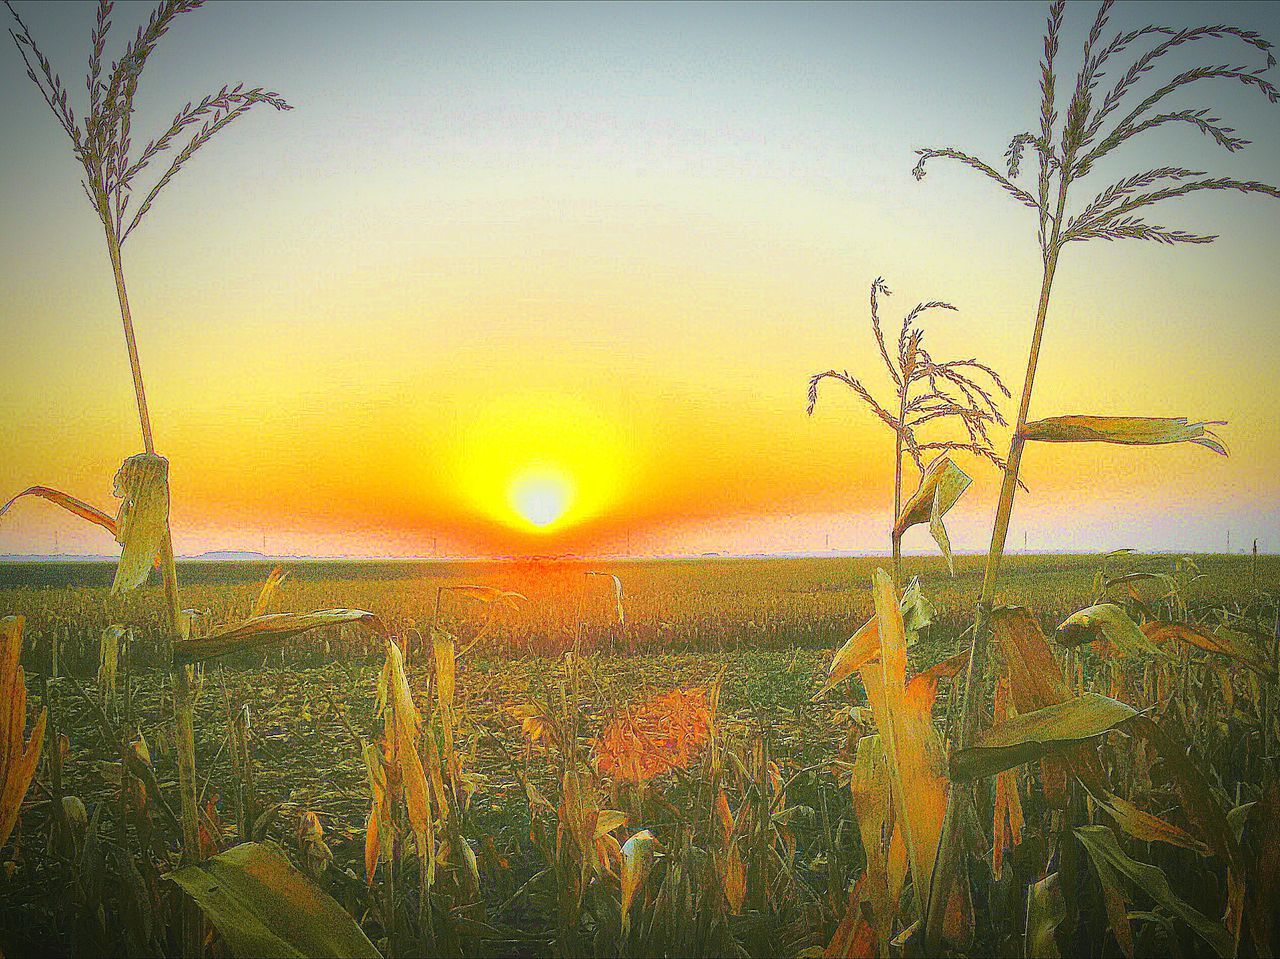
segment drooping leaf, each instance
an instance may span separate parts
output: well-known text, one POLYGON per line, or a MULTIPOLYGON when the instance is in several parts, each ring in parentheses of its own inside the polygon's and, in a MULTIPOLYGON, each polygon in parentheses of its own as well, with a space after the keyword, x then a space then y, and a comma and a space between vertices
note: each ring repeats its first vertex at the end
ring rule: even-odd
POLYGON ((1086 784, 1085 788, 1098 806, 1110 816, 1130 836, 1144 842, 1162 842, 1188 849, 1207 856, 1211 851, 1207 845, 1184 830, 1166 820, 1146 812, 1127 800, 1107 790, 1099 790, 1086 784))
POLYGON ((1131 928, 1129 924, 1129 901, 1119 877, 1116 872, 1104 859, 1090 859, 1099 880, 1103 893, 1104 906, 1108 919, 1108 923, 1126 959, 1134 959, 1134 946, 1131 928))
MULTIPOLYGON (((859 883, 861 896, 871 904, 873 926, 879 939, 884 940, 889 936, 901 891, 900 885, 895 890, 890 884, 886 845, 892 831, 890 795, 890 775, 881 737, 877 735, 865 735, 858 740, 850 781, 852 805, 864 852, 865 870, 859 883)), ((900 883, 906 876, 900 873, 897 877, 900 883)))
POLYGON ((27 717, 27 701, 24 671, 19 663, 23 634, 24 618, 20 616, 0 617, 0 847, 4 846, 17 822, 23 801, 37 768, 43 743, 47 714, 43 708, 24 744, 23 738, 27 717))
POLYGON ((277 644, 317 628, 349 623, 362 623, 381 635, 386 632, 379 618, 371 612, 354 609, 330 609, 303 613, 279 613, 256 616, 237 624, 219 629, 203 637, 175 642, 173 646, 173 661, 180 664, 201 662, 247 649, 255 649, 277 644))
POLYGON ((1060 959, 1061 955, 1055 935, 1057 929, 1066 918, 1066 909, 1058 873, 1054 872, 1028 887, 1027 895, 1026 924, 1024 938, 1024 956, 1028 959, 1060 959))
POLYGON ((1172 640, 1196 647, 1206 651, 1226 656, 1241 663, 1261 675, 1275 676, 1275 667, 1240 634, 1221 628, 1213 632, 1188 624, 1152 621, 1143 624, 1140 628, 1145 637, 1154 644, 1160 645, 1172 640))
POLYGON ((614 588, 615 604, 618 621, 620 625, 625 624, 625 612, 623 604, 623 585, 620 577, 615 574, 593 571, 587 571, 586 576, 595 576, 606 577, 611 579, 614 588))
POLYGON ((117 525, 115 517, 71 495, 49 487, 41 486, 33 486, 16 495, 0 507, 1 516, 20 498, 30 496, 42 498, 80 517, 105 529, 115 537, 117 532, 117 525))
POLYGON ((1135 716, 1137 712, 1127 704, 1093 693, 1086 693, 1065 702, 1020 714, 984 731, 971 747, 953 752, 951 759, 952 778, 963 781, 985 777, 1020 764, 1041 758, 1051 750, 1099 736, 1135 716))
POLYGON ((932 536, 946 558, 950 572, 954 577, 954 565, 948 536, 942 518, 950 511, 972 482, 969 476, 944 454, 933 460, 925 469, 918 488, 907 501, 895 522, 894 533, 900 537, 908 528, 927 522, 932 536))
POLYGON ((1161 651, 1126 614, 1119 605, 1108 603, 1102 603, 1082 609, 1068 617, 1057 629, 1057 638, 1062 645, 1074 646, 1104 638, 1120 655, 1159 655, 1161 651))
POLYGON ((130 590, 145 582, 169 534, 169 507, 168 460, 154 453, 140 453, 126 459, 117 472, 113 484, 113 494, 122 501, 118 511, 116 539, 123 546, 112 587, 113 594, 130 590))
POLYGON ((441 591, 450 591, 485 604, 502 604, 516 609, 520 603, 529 603, 528 597, 518 592, 512 591, 506 591, 496 587, 485 585, 460 584, 456 585, 448 585, 441 587, 441 591))
POLYGON ((1111 830, 1103 826, 1081 826, 1073 831, 1094 861, 1103 863, 1190 927, 1209 944, 1217 955, 1225 959, 1233 954, 1233 939, 1224 926, 1201 913, 1174 894, 1164 871, 1156 867, 1130 858, 1119 846, 1111 830))
POLYGON ((380 955, 350 915, 337 902, 300 871, 293 867, 278 846, 270 842, 240 844, 203 862, 188 865, 165 876, 178 884, 195 900, 237 958, 276 957, 287 959, 330 956, 334 959, 376 959, 380 955))
POLYGON ((1222 421, 1190 422, 1184 417, 1161 418, 1070 415, 1039 420, 1027 424, 1022 435, 1026 440, 1045 442, 1099 442, 1127 445, 1157 445, 1184 442, 1200 445, 1225 456, 1227 451, 1210 426, 1224 425, 1222 421))

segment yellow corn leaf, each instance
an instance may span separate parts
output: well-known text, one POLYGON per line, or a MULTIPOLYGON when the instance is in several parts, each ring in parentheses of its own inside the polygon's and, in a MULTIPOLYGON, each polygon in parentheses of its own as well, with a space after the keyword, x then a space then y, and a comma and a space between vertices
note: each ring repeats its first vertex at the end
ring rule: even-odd
POLYGON ((735 826, 735 819, 730 809, 725 791, 722 787, 718 793, 715 804, 715 814, 720 826, 721 836, 723 844, 728 845, 732 838, 735 826))
POLYGON ((243 650, 259 648, 280 643, 317 628, 348 623, 362 623, 381 635, 386 634, 382 624, 376 614, 356 609, 329 609, 303 613, 280 613, 257 616, 231 626, 223 627, 203 637, 174 642, 173 647, 173 659, 176 664, 188 664, 204 661, 243 650))
POLYGON ((1061 954, 1055 935, 1057 928, 1065 920, 1066 914, 1065 904, 1057 871, 1034 883, 1028 888, 1023 955, 1029 959, 1060 959, 1061 954))
POLYGON ((863 890, 866 880, 865 874, 854 885, 850 892, 849 901, 844 915, 828 945, 817 954, 823 959, 879 959, 878 934, 861 914, 860 905, 864 895, 863 890))
POLYGON ((1135 710, 1126 704, 1094 693, 1087 693, 1064 702, 1020 714, 988 729, 978 736, 973 746, 954 752, 951 759, 952 778, 963 781, 986 777, 1020 764, 1041 758, 1048 751, 1102 735, 1137 715, 1135 710))
POLYGON ((1260 674, 1275 676, 1275 667, 1241 635, 1221 628, 1212 633, 1198 627, 1186 624, 1151 621, 1143 624, 1140 628, 1147 639, 1157 645, 1173 640, 1197 647, 1203 650, 1223 655, 1235 660, 1260 674))
POLYGON ((371 796, 371 806, 366 829, 365 860, 367 881, 372 884, 379 860, 389 856, 390 848, 383 849, 382 838, 384 831, 388 833, 392 827, 387 792, 387 779, 381 746, 376 743, 366 743, 363 747, 363 754, 371 796))
POLYGON ((1097 805, 1113 818, 1124 831, 1134 838, 1144 842, 1162 842, 1191 850, 1203 855, 1209 855, 1211 851, 1206 844, 1172 823, 1144 811, 1129 801, 1106 790, 1093 790, 1086 784, 1086 788, 1097 805))
POLYGON ((251 617, 261 616, 267 612, 272 600, 281 588, 288 574, 281 566, 277 565, 271 572, 261 589, 251 611, 251 617))
POLYGON ((1161 651, 1126 614, 1120 606, 1110 603, 1101 603, 1078 611, 1066 619, 1057 629, 1057 639, 1062 645, 1073 646, 1104 639, 1121 655, 1159 655, 1161 651))
POLYGON ((894 532, 898 537, 913 526, 927 522, 932 536, 947 560, 949 570, 954 576, 954 565, 948 536, 942 519, 950 511, 972 482, 971 478, 945 454, 933 460, 925 469, 918 488, 907 501, 895 523, 894 532))
MULTIPOLYGON (((874 616, 853 635, 833 657, 828 676, 822 688, 814 698, 819 698, 827 691, 852 675, 879 655, 880 643, 876 620, 874 616)), ((913 578, 904 593, 900 605, 902 610, 907 646, 912 646, 918 640, 920 632, 931 623, 935 611, 921 591, 918 578, 913 578)))
POLYGON ((1222 421, 1215 421, 1191 423, 1184 417, 1163 418, 1069 415, 1038 420, 1027 424, 1022 433, 1025 440, 1045 442, 1098 442, 1127 445, 1156 445, 1184 442, 1200 445, 1225 456, 1227 451, 1210 426, 1224 425, 1222 421))
POLYGON ((1169 912, 1187 924, 1211 946, 1216 954, 1224 959, 1234 954, 1233 938, 1224 926, 1201 913, 1174 894, 1164 871, 1156 867, 1131 859, 1119 846, 1112 831, 1104 826, 1084 826, 1074 829, 1075 834, 1096 864, 1100 862, 1131 883, 1169 912))
POLYGON ((440 704, 446 709, 450 709, 453 704, 455 690, 456 672, 455 646, 453 636, 446 632, 433 629, 431 633, 436 674, 436 690, 440 704))
POLYGON ((25 744, 22 739, 26 723, 26 691, 24 671, 19 663, 24 622, 22 616, 8 616, 0 619, 0 847, 4 846, 17 822, 23 801, 37 767, 43 743, 47 715, 43 708, 25 744))
POLYGON ((932 698, 922 695, 908 696, 906 686, 906 645, 902 613, 895 599, 891 578, 879 568, 873 580, 873 594, 882 645, 879 664, 865 666, 860 673, 885 750, 897 816, 897 828, 902 830, 918 903, 928 902, 928 893, 945 813, 948 786, 942 742, 932 722, 932 698))
POLYGON ((117 525, 115 517, 71 495, 49 487, 41 486, 33 486, 16 495, 0 507, 1 516, 19 499, 28 496, 42 498, 76 515, 109 531, 114 538, 117 532, 117 525))
MULTIPOLYGON (((863 897, 871 903, 873 924, 878 938, 885 941, 891 932, 901 885, 891 890, 889 865, 886 855, 886 842, 893 828, 890 816, 890 774, 880 735, 867 735, 858 740, 850 782, 852 804, 864 851, 866 866, 860 883, 863 897)), ((899 881, 905 878, 905 873, 898 873, 899 881)))
POLYGON ((731 913, 736 916, 741 914, 745 901, 747 889, 746 867, 739 850, 738 841, 734 840, 723 857, 718 857, 723 890, 731 913))
POLYGON ((496 587, 484 585, 459 584, 441 587, 442 591, 450 591, 485 604, 495 603, 515 608, 520 604, 529 602, 528 598, 519 592, 511 591, 506 591, 496 587))
POLYGON ((1118 875, 1104 858, 1090 858, 1099 879, 1109 926, 1124 956, 1128 959, 1134 959, 1134 946, 1131 928, 1129 924, 1129 902, 1118 875))
POLYGON ((179 885, 199 904, 235 957, 331 957, 335 959, 377 959, 379 954, 347 911, 310 879, 293 867, 277 845, 268 842, 241 844, 203 862, 190 865, 165 875, 179 885))
POLYGON ((659 843, 650 830, 646 829, 631 836, 621 847, 621 911, 624 926, 629 926, 630 908, 637 892, 643 885, 653 866, 659 843))
MULTIPOLYGON (((1005 770, 997 775, 993 823, 993 874, 997 880, 1001 877, 1005 846, 1015 847, 1021 843, 1024 819, 1018 787, 1016 770, 1005 770)), ((995 726, 1005 722, 1013 713, 1009 700, 1008 678, 1002 678, 997 685, 995 694, 993 719, 995 726)))
POLYGON ((122 550, 112 587, 113 593, 131 590, 145 582, 169 532, 168 526, 169 512, 168 464, 165 458, 153 453, 143 453, 127 458, 117 472, 113 484, 113 495, 122 500, 117 517, 117 538, 122 550))

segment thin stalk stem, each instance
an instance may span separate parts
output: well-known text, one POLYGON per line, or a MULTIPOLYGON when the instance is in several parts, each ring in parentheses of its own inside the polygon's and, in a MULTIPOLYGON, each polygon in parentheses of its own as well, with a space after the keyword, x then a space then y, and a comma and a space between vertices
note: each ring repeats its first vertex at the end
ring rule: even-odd
MULTIPOLYGON (((181 816, 183 833, 182 862, 188 864, 198 861, 200 857, 193 714, 194 704, 189 666, 173 666, 174 722, 178 766, 181 816)), ((147 453, 154 454, 155 448, 122 264, 120 240, 114 226, 106 195, 98 199, 118 296, 144 445, 147 453)), ((166 522, 166 531, 160 548, 160 562, 170 640, 178 638, 181 631, 181 609, 171 535, 166 522)), ((185 901, 182 918, 184 955, 194 957, 200 955, 201 943, 199 915, 192 902, 185 901)))
MULTIPOLYGON (((988 628, 1017 488, 1026 427, 1059 251, 1060 228, 1066 205, 1069 179, 1061 178, 1058 185, 1057 210, 1050 235, 1044 249, 1042 283, 1017 418, 1010 441, 1010 448, 996 512, 980 598, 976 612, 974 631, 958 730, 953 749, 963 749, 971 743, 977 731, 983 704, 987 701, 988 628)), ((925 934, 925 949, 930 955, 939 952, 942 946, 942 923, 964 845, 960 840, 962 804, 974 799, 976 784, 965 786, 953 784, 949 793, 933 881, 930 886, 925 934)))
POLYGON ((900 583, 901 549, 901 534, 898 529, 898 523, 902 507, 902 469, 905 422, 907 399, 907 379, 909 371, 904 370, 903 385, 900 391, 900 404, 898 426, 896 430, 894 494, 894 499, 891 531, 892 565, 891 575, 896 598, 900 583))

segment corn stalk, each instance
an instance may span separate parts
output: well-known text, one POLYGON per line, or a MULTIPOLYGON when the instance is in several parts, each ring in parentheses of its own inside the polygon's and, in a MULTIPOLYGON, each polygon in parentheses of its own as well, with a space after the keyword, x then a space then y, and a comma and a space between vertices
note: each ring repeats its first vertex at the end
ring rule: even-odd
MULTIPOLYGON (((921 180, 930 158, 953 159, 989 178, 1021 204, 1037 211, 1043 270, 1025 376, 992 531, 976 618, 956 747, 964 749, 974 740, 983 708, 988 699, 988 630, 1026 442, 1040 437, 1027 421, 1059 255, 1071 241, 1132 239, 1165 243, 1209 243, 1217 237, 1172 230, 1145 221, 1136 211, 1194 192, 1223 190, 1280 197, 1280 190, 1265 183, 1221 177, 1205 178, 1202 172, 1167 166, 1130 175, 1101 190, 1072 218, 1066 220, 1070 188, 1089 174, 1095 164, 1130 139, 1159 126, 1180 122, 1193 126, 1231 153, 1248 144, 1204 109, 1154 113, 1165 98, 1190 83, 1214 79, 1237 81, 1263 94, 1272 104, 1280 101, 1276 87, 1261 75, 1276 65, 1270 43, 1255 33, 1222 24, 1179 30, 1150 26, 1118 34, 1103 42, 1112 2, 1101 3, 1083 49, 1081 65, 1063 124, 1058 123, 1055 62, 1066 7, 1065 0, 1050 3, 1041 74, 1040 134, 1019 133, 1006 151, 1007 177, 990 164, 954 148, 920 149, 914 175, 921 180), (1119 116, 1137 98, 1135 89, 1165 54, 1185 45, 1215 39, 1237 40, 1266 54, 1262 69, 1206 65, 1179 72, 1119 116), (1094 95, 1114 59, 1145 38, 1156 38, 1097 102, 1094 95), (1036 196, 1016 184, 1023 153, 1030 147, 1037 153, 1039 173, 1036 196)), ((941 950, 943 914, 961 850, 959 816, 964 801, 952 789, 926 926, 926 951, 941 950)), ((1221 446, 1203 442, 1203 423, 1199 441, 1190 436, 1146 438, 1137 420, 1107 422, 1096 434, 1067 437, 1064 441, 1094 441, 1141 444, 1190 440, 1223 452, 1221 446)), ((1174 421, 1149 421, 1166 427, 1174 421)))

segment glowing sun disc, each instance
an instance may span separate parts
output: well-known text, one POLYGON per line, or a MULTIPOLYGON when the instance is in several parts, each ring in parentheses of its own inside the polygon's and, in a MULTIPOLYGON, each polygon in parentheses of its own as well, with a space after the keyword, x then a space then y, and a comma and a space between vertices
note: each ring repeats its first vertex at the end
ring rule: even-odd
POLYGON ((515 512, 536 528, 545 529, 551 526, 567 512, 573 497, 572 485, 564 475, 552 470, 539 469, 526 471, 513 479, 509 489, 509 502, 515 512))

